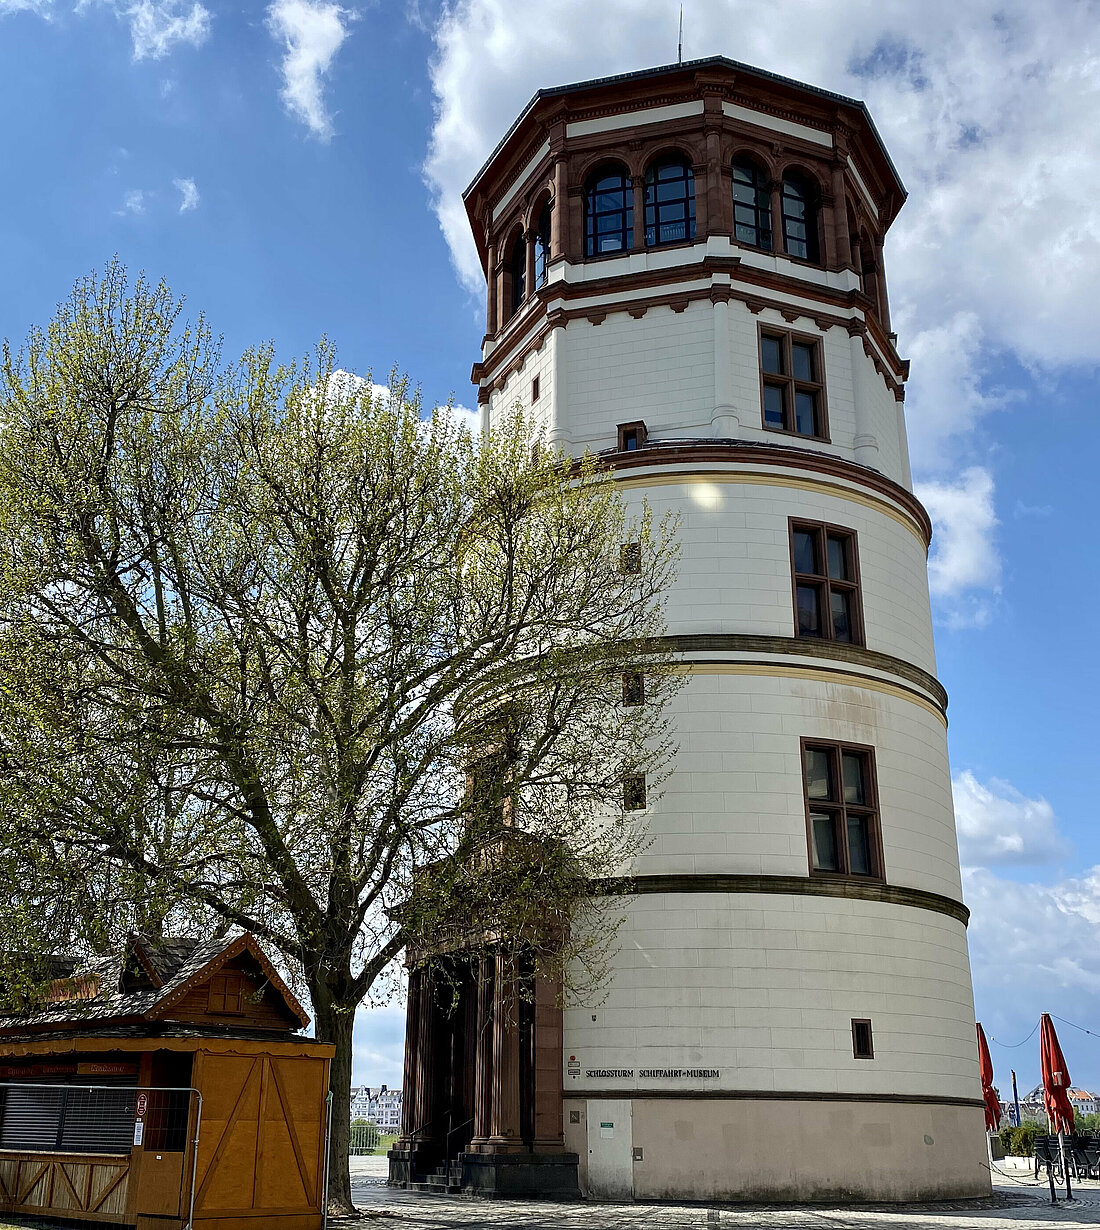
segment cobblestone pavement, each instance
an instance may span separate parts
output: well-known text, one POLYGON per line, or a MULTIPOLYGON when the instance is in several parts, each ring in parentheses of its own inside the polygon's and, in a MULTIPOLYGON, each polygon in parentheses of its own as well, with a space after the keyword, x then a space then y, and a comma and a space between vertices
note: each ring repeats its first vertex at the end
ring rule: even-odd
POLYGON ((491 1201, 462 1197, 441 1197, 396 1191, 384 1186, 385 1158, 353 1158, 352 1181, 356 1203, 368 1217, 399 1230, 571 1230, 678 1230, 684 1228, 722 1227, 726 1230, 891 1230, 1028 1230, 1053 1223, 1063 1226, 1100 1226, 1100 1182, 1074 1183, 1074 1201, 1050 1207, 1048 1187, 1035 1185, 1028 1171, 1017 1169, 994 1174, 994 1196, 990 1201, 898 1206, 774 1206, 559 1203, 540 1201, 491 1201))

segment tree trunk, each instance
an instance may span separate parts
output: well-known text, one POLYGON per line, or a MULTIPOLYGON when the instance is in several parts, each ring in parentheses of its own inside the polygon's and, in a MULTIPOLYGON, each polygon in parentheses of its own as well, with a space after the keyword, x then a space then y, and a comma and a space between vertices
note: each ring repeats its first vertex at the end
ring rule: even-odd
POLYGON ((311 987, 316 1038, 321 1041, 332 1042, 336 1047, 330 1070, 330 1089, 332 1093, 332 1110, 329 1163, 328 1204, 333 1213, 347 1215, 356 1213, 351 1192, 349 1160, 350 1146, 350 1097, 352 1066, 352 1041, 356 1004, 341 1004, 332 994, 330 988, 322 984, 311 987))

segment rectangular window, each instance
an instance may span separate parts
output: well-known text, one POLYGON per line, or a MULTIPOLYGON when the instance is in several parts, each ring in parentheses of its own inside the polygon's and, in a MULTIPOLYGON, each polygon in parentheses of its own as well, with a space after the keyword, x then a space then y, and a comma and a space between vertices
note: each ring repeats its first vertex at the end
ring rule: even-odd
POLYGON ((644 773, 630 774, 624 778, 623 789, 623 803, 625 812, 643 810, 646 806, 646 779, 644 773))
POLYGON ((854 1058, 860 1059, 874 1059, 872 1032, 872 1025, 870 1019, 851 1019, 854 1058))
POLYGON ((617 425, 617 446, 619 451, 634 451, 639 449, 647 443, 647 429, 643 420, 630 423, 621 424, 617 425))
POLYGON ((760 358, 763 424, 765 428, 822 440, 828 439, 824 376, 820 339, 766 327, 760 330, 760 358))
POLYGON ((824 523, 799 521, 790 519, 791 550, 796 636, 832 640, 861 645, 864 641, 856 536, 854 532, 824 523))
POLYGON ((640 574, 642 569, 641 546, 639 542, 621 544, 620 553, 620 571, 625 574, 640 574))
POLYGON ((538 401, 540 396, 540 380, 539 376, 535 376, 532 381, 531 390, 531 397, 532 403, 538 401))
POLYGON ((883 873, 873 749, 856 745, 802 740, 802 751, 809 857, 811 873, 883 879, 883 873))
POLYGON ((644 674, 640 672, 629 672, 622 675, 622 693, 624 706, 635 706, 645 704, 645 691, 644 674))

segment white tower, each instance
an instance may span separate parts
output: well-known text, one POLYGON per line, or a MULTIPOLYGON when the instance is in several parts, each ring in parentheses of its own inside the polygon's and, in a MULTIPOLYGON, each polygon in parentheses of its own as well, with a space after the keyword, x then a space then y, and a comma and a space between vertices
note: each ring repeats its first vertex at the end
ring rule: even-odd
POLYGON ((669 607, 670 634, 692 678, 675 703, 680 751, 672 778, 647 818, 653 844, 640 859, 606 1002, 565 1012, 562 1064, 566 1147, 579 1155, 581 1187, 591 1194, 666 1198, 923 1198, 977 1196, 988 1192, 971 986, 946 743, 946 696, 936 677, 926 572, 930 521, 911 491, 902 398, 907 369, 890 330, 881 252, 905 192, 863 104, 719 58, 540 91, 517 120, 465 195, 490 287, 483 357, 473 372, 488 419, 518 401, 541 411, 563 449, 604 453, 627 494, 682 513, 682 570, 669 607))

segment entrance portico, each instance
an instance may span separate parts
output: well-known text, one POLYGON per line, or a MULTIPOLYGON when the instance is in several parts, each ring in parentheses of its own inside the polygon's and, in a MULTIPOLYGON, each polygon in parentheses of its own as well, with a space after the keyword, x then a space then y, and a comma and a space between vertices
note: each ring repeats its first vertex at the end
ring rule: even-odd
POLYGON ((410 970, 406 1037, 402 1133, 390 1153, 390 1183, 401 1187, 424 1183, 487 1194, 545 1194, 577 1197, 577 1156, 564 1150, 561 1078, 562 1014, 556 985, 535 972, 533 958, 494 947, 447 956, 410 970))

